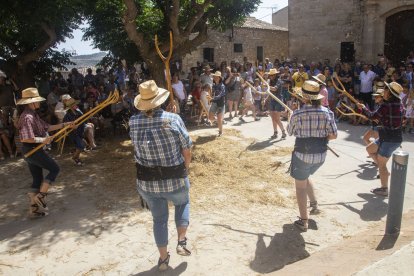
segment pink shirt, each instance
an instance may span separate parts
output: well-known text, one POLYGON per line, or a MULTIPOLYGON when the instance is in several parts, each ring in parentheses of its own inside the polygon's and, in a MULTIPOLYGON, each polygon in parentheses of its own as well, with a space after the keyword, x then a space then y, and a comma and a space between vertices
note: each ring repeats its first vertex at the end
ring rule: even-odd
POLYGON ((322 106, 327 107, 329 106, 328 96, 328 92, 326 87, 325 86, 321 86, 320 92, 319 94, 323 96, 325 96, 323 97, 325 98, 321 99, 321 102, 322 106))

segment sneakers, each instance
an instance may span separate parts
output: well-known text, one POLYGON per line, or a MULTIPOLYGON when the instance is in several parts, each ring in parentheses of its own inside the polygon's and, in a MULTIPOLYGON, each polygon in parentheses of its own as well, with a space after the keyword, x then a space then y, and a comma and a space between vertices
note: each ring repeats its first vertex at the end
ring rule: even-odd
POLYGON ((239 117, 239 119, 241 122, 245 122, 246 121, 242 118, 244 117, 239 117))
POLYGON ((388 188, 384 188, 382 187, 380 188, 376 188, 370 191, 373 193, 377 195, 383 196, 387 197, 388 195, 388 188))
POLYGON ((83 162, 78 158, 72 158, 73 162, 74 160, 75 165, 80 166, 84 165, 83 164, 83 162))
POLYGON ((285 139, 286 137, 286 132, 284 131, 282 131, 282 134, 281 139, 285 139))
POLYGON ((275 132, 274 133, 271 137, 271 139, 276 139, 278 136, 278 132, 277 131, 275 132))
POLYGON ((186 238, 183 240, 178 242, 176 250, 177 254, 181 255, 182 256, 189 256, 191 255, 191 251, 190 251, 186 248, 187 242, 187 238, 186 238))

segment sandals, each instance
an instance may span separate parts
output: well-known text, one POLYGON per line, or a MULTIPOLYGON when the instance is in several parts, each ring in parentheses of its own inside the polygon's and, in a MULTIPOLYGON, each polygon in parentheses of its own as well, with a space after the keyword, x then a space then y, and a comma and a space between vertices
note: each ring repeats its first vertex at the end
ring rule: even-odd
POLYGON ((387 197, 388 195, 388 188, 384 188, 382 187, 380 188, 376 188, 370 191, 373 193, 377 195, 383 196, 387 197))
POLYGON ((278 136, 278 132, 274 132, 274 134, 269 138, 273 139, 276 139, 278 136))
POLYGON ((160 259, 162 258, 159 258, 158 263, 158 267, 159 271, 163 271, 167 270, 169 266, 170 255, 171 254, 167 253, 168 254, 166 259, 162 260, 160 259))
POLYGON ((36 205, 40 206, 46 210, 48 209, 46 202, 46 198, 47 194, 48 193, 40 192, 34 196, 33 200, 36 205))
POLYGON ((310 212, 311 215, 317 215, 321 213, 320 209, 318 207, 318 202, 316 201, 311 201, 310 204, 311 209, 310 212))
POLYGON ((299 219, 294 222, 294 224, 297 228, 303 232, 306 232, 308 228, 308 227, 305 223, 309 220, 307 219, 303 219, 299 217, 298 217, 299 219))
POLYGON ((38 218, 43 217, 48 215, 48 213, 44 211, 39 211, 39 205, 37 204, 32 204, 30 205, 29 216, 31 218, 38 218))
POLYGON ((282 134, 281 139, 285 139, 286 137, 287 136, 285 131, 282 131, 282 134))
POLYGON ((177 254, 181 255, 182 256, 189 256, 191 255, 191 251, 186 248, 187 244, 187 238, 186 238, 183 240, 178 242, 176 250, 177 254))

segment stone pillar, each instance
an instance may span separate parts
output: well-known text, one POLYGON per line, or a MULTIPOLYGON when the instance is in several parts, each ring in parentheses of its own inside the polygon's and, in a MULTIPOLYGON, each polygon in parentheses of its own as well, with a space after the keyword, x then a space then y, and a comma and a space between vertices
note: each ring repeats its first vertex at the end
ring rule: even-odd
POLYGON ((362 57, 364 61, 369 62, 374 62, 378 59, 376 57, 377 53, 375 52, 377 48, 376 45, 376 33, 377 29, 376 27, 378 16, 377 12, 378 8, 378 3, 374 0, 366 0, 365 5, 365 13, 363 25, 362 50, 362 57))

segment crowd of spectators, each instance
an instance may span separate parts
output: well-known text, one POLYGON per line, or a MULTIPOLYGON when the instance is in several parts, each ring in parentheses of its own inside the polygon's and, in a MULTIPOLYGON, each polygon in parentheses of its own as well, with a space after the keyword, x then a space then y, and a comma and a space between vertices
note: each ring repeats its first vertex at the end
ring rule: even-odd
MULTIPOLYGON (((202 122, 208 125, 215 124, 216 117, 208 116, 212 97, 213 73, 220 72, 226 91, 226 109, 228 113, 227 122, 238 116, 242 123, 249 110, 255 120, 262 116, 272 115, 270 111, 271 100, 265 92, 267 86, 256 77, 257 71, 266 79, 272 82, 277 91, 276 95, 292 109, 296 109, 300 104, 294 94, 294 87, 301 87, 304 81, 316 77, 324 80, 325 84, 322 88, 325 95, 324 105, 336 112, 336 120, 346 120, 353 124, 368 124, 358 117, 344 116, 337 112, 337 108, 341 109, 341 102, 346 103, 358 112, 358 108, 343 95, 336 90, 333 84, 332 76, 336 74, 342 82, 348 92, 373 109, 375 104, 372 94, 385 82, 397 81, 405 88, 401 98, 405 108, 405 129, 410 133, 414 133, 414 102, 413 77, 414 53, 411 51, 405 62, 395 64, 381 56, 375 65, 358 61, 354 63, 342 62, 338 59, 333 63, 328 59, 318 62, 309 62, 295 58, 282 61, 276 58, 273 62, 267 57, 264 62, 251 62, 246 58, 241 62, 233 61, 216 64, 198 62, 188 73, 184 73, 178 64, 172 74, 172 85, 175 99, 179 104, 179 112, 186 124, 190 124, 194 114, 207 113, 202 122)), ((95 148, 96 144, 91 137, 92 133, 111 126, 115 132, 120 125, 124 125, 129 116, 137 112, 133 103, 138 92, 137 85, 148 78, 148 71, 144 69, 138 71, 136 67, 127 68, 121 61, 115 68, 108 70, 99 68, 95 71, 89 68, 84 76, 75 67, 67 74, 59 72, 44 76, 36 82, 40 95, 47 99, 40 110, 41 117, 51 124, 62 122, 68 109, 64 102, 70 99, 76 99, 76 108, 81 112, 86 112, 106 99, 111 91, 118 87, 122 94, 120 100, 89 120, 83 135, 86 150, 95 148)), ((7 156, 12 158, 19 153, 18 139, 13 122, 17 115, 15 101, 19 96, 19 85, 0 71, 0 103, 1 107, 0 126, 0 161, 7 156)), ((287 117, 285 110, 279 110, 282 119, 287 117)), ((272 117, 273 122, 276 126, 279 122, 272 117)), ((106 131, 102 131, 100 135, 104 136, 106 131)))

